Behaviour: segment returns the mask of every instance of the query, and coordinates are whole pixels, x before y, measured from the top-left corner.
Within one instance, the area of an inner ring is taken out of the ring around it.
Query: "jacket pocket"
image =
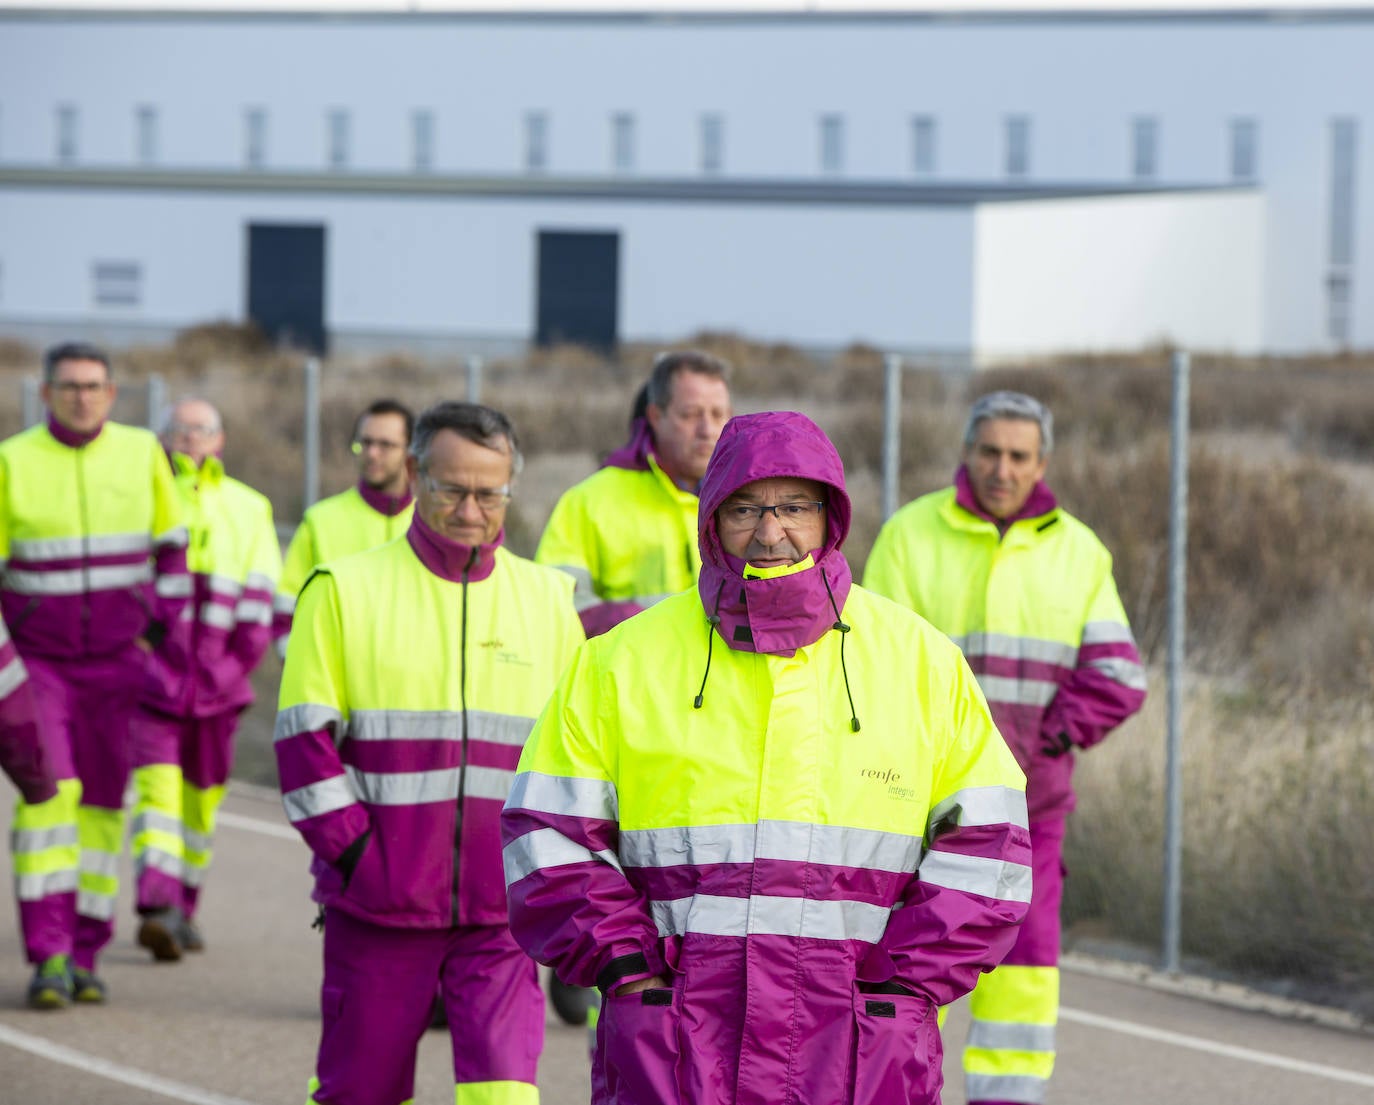
[[[675,1105],[681,1100],[678,1088],[678,1068],[680,1053],[678,1041],[679,1011],[677,989],[649,989],[626,995],[609,994],[604,997],[597,1025],[597,1046],[592,1077],[594,1105]]]
[[[938,1105],[943,1081],[942,1068],[943,1052],[933,1005],[923,996],[898,994],[868,994],[855,991],[854,997],[855,1033],[853,1064],[854,1077],[853,1105],[892,1105],[895,1101],[907,1105]]]

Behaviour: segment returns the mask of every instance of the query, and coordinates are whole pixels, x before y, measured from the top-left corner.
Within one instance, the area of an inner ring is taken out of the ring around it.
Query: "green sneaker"
[[[77,1002],[88,1004],[103,1004],[107,998],[107,988],[105,983],[91,970],[74,966],[71,970],[72,990],[72,998]]]
[[[49,958],[37,966],[27,992],[27,1004],[32,1008],[42,1010],[54,1010],[66,1007],[73,999],[73,980],[68,955],[60,954]]]

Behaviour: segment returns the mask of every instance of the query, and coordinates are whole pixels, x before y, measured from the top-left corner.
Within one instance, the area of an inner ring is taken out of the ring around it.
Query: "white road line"
[[[243,1099],[223,1095],[167,1079],[115,1063],[0,1024],[0,1042],[51,1061],[191,1105],[256,1105]]]
[[[276,838],[297,841],[301,840],[299,833],[291,827],[255,818],[220,811],[216,819],[217,824],[226,827],[249,831]]]
[[[1289,1058],[1248,1048],[1233,1046],[1068,1008],[1061,1008],[1059,1017],[1063,1020],[1216,1055],[1327,1079],[1362,1086],[1374,1087],[1374,1075]]]

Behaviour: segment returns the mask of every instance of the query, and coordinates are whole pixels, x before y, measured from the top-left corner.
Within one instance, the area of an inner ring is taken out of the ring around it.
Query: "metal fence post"
[[[40,396],[41,380],[37,377],[24,377],[22,381],[21,398],[22,419],[24,428],[28,428],[37,424],[42,418],[43,408]]]
[[[1175,351],[1172,362],[1173,388],[1172,407],[1168,610],[1166,791],[1163,928],[1163,969],[1177,974],[1181,959],[1182,853],[1182,767],[1181,736],[1182,678],[1185,661],[1187,499],[1189,439],[1189,353]]]
[[[311,357],[304,363],[304,416],[303,439],[304,469],[303,512],[319,499],[320,469],[320,365],[318,359]]]
[[[483,359],[476,355],[471,355],[466,358],[466,400],[470,403],[479,403],[482,389],[482,381]]]
[[[882,467],[882,520],[886,521],[897,509],[900,460],[900,423],[903,361],[898,355],[889,354],[885,358],[885,397],[884,401]]]
[[[146,382],[146,427],[156,434],[162,430],[160,423],[166,404],[166,382],[160,374],[154,373],[149,375]]]

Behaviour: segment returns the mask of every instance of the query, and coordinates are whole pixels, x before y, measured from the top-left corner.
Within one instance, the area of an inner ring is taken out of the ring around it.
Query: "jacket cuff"
[[[658,972],[651,968],[646,955],[639,951],[619,956],[611,960],[596,977],[596,985],[603,995],[625,982],[652,977]]]

